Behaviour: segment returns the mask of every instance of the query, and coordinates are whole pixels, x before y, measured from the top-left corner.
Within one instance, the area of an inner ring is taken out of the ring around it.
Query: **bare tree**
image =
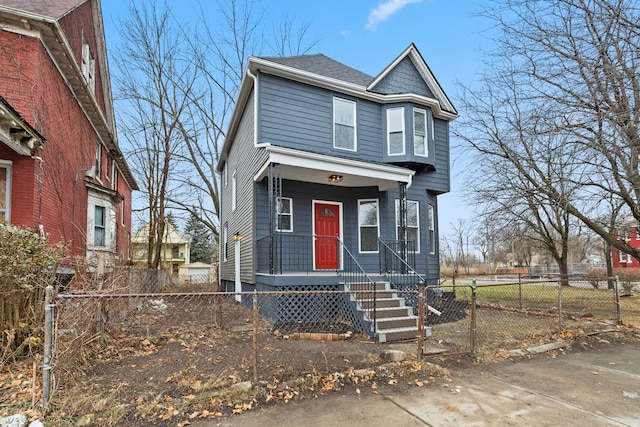
[[[182,33],[176,29],[167,7],[159,9],[153,4],[137,4],[132,2],[126,19],[119,24],[125,42],[117,51],[115,59],[118,72],[115,81],[118,104],[117,112],[121,126],[120,131],[128,145],[126,153],[134,166],[146,201],[143,211],[148,223],[147,266],[156,269],[160,267],[162,242],[165,231],[165,221],[167,214],[167,201],[176,190],[171,181],[171,174],[179,174],[177,157],[182,141],[180,133],[182,120],[189,112],[188,108],[196,82],[196,69],[185,58],[185,40]]]
[[[513,185],[512,174],[521,182],[521,195],[513,194],[511,200],[524,207],[525,202],[517,199],[525,196],[530,207],[527,214],[549,238],[546,246],[559,264],[566,264],[566,250],[564,246],[569,235],[570,216],[577,218],[611,245],[640,259],[640,251],[620,239],[598,219],[609,214],[601,201],[611,196],[640,221],[640,174],[638,169],[640,150],[640,75],[638,67],[640,63],[640,9],[637,0],[553,0],[542,2],[531,0],[496,0],[481,14],[495,21],[497,48],[490,55],[490,68],[482,88],[465,90],[465,106],[475,114],[476,123],[465,122],[472,130],[464,129],[467,142],[485,156],[502,166],[493,169],[501,173],[506,186]],[[517,151],[512,148],[514,143],[519,144]],[[502,205],[511,208],[506,199]],[[498,173],[492,177],[497,183]]]

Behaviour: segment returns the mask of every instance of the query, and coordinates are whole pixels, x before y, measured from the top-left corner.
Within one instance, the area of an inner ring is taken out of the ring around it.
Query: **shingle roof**
[[[57,20],[61,18],[69,12],[85,2],[87,0],[0,0],[0,6],[4,6],[18,10],[27,12],[51,18]]]
[[[375,78],[345,65],[322,54],[314,54],[312,55],[306,55],[286,57],[266,57],[260,58],[273,62],[301,70],[355,84],[363,86],[366,86]]]

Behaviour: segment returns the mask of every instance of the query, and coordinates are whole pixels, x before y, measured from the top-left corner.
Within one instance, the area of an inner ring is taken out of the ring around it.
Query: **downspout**
[[[258,143],[258,104],[259,106],[258,99],[258,80],[257,75],[251,73],[250,67],[247,67],[247,75],[253,80],[254,84],[254,118],[253,116],[254,122],[254,137],[253,135],[254,143],[254,148],[263,148],[271,145],[268,143]]]

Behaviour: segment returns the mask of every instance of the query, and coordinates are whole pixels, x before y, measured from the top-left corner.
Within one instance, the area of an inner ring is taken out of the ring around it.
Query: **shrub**
[[[619,282],[623,289],[623,296],[630,296],[635,283],[640,281],[640,269],[636,268],[624,268],[620,269],[614,269],[614,274],[619,278]]]
[[[64,247],[60,244],[52,246],[32,230],[15,226],[0,224],[0,366],[9,359],[19,357],[30,352],[34,347],[38,347],[42,341],[44,314],[44,290],[46,286],[53,283],[57,267],[64,254]]]
[[[606,270],[602,268],[591,268],[586,270],[585,274],[589,282],[594,289],[598,289],[601,281],[607,282]]]

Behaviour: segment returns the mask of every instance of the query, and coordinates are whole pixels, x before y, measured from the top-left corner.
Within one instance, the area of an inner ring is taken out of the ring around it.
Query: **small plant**
[[[636,284],[636,282],[640,282],[640,269],[634,268],[635,269],[625,268],[623,269],[618,269],[614,270],[614,273],[618,278],[620,285],[622,286],[623,292],[622,296],[631,296],[633,288]]]
[[[592,268],[587,270],[586,271],[586,275],[591,286],[595,289],[599,289],[600,282],[607,282],[606,275],[606,270],[599,268]]]
[[[8,225],[0,224],[0,366],[8,360],[18,358],[31,353],[40,346],[42,339],[42,327],[44,316],[44,291],[46,286],[54,282],[58,264],[63,258],[65,250],[62,244],[51,246],[46,239],[30,229]]]

